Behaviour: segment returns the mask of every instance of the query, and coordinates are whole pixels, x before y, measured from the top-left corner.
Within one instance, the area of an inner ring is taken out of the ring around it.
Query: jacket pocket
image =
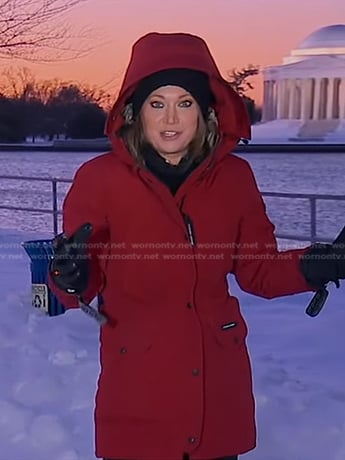
[[[217,309],[211,322],[212,333],[217,343],[222,347],[238,347],[244,344],[248,331],[248,329],[240,311],[239,303],[236,297],[229,296],[226,303],[221,306]]]

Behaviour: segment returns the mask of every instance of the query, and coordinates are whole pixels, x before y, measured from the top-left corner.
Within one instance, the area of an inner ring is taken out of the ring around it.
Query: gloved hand
[[[312,246],[306,254],[302,256],[300,266],[302,272],[307,282],[312,286],[316,288],[322,288],[329,282],[334,282],[339,288],[339,280],[345,279],[345,226],[336,239],[333,244],[325,244],[317,243]]]
[[[57,236],[53,241],[54,255],[49,264],[49,271],[51,279],[58,288],[70,294],[81,295],[86,289],[88,285],[90,273],[89,258],[87,247],[87,241],[92,232],[92,224],[86,223],[79,228],[75,233],[68,238],[62,235]]]

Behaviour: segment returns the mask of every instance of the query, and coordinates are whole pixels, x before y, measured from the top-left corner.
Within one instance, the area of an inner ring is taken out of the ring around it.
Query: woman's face
[[[189,145],[195,136],[197,131],[200,109],[195,99],[183,88],[176,86],[166,86],[159,88],[151,93],[143,104],[141,112],[141,119],[146,140],[165,158],[173,164],[177,164],[186,153]]]

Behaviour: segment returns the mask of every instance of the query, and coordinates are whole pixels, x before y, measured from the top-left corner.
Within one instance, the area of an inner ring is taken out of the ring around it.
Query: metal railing
[[[0,209],[29,212],[37,212],[47,214],[52,214],[53,231],[55,236],[58,232],[58,216],[62,214],[62,211],[58,207],[58,193],[57,189],[58,183],[72,183],[72,179],[55,178],[51,178],[47,177],[45,178],[29,176],[21,176],[1,175],[0,179],[9,180],[27,181],[46,182],[51,183],[52,201],[52,208],[48,209],[36,208],[30,207],[12,206],[0,204]]]
[[[310,233],[307,235],[296,234],[282,233],[277,233],[276,236],[277,238],[282,239],[300,241],[309,241],[313,243],[320,239],[317,233],[317,201],[345,201],[345,195],[316,194],[296,193],[272,192],[261,192],[263,196],[270,197],[293,199],[308,199],[309,203],[310,215]],[[330,243],[334,241],[334,236],[327,236],[322,238],[322,242]]]
[[[322,200],[335,201],[345,201],[345,195],[314,194],[300,193],[266,192],[261,192],[262,196],[291,199],[306,199],[309,201],[310,217],[310,233],[307,235],[288,233],[276,233],[276,237],[279,239],[293,240],[298,241],[309,241],[312,243],[317,240],[317,202]],[[52,220],[54,235],[58,234],[58,216],[62,214],[62,210],[58,208],[58,183],[72,183],[72,179],[57,178],[44,177],[46,178],[27,176],[22,176],[0,175],[0,179],[9,180],[47,182],[51,184],[52,202],[52,208],[46,209],[30,207],[13,206],[0,204],[0,209],[29,212],[38,212],[52,215]],[[334,240],[330,235],[322,238],[322,242],[331,242]]]

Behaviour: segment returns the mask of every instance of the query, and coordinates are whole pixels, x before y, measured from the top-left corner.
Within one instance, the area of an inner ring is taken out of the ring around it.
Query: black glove
[[[79,228],[74,234],[67,238],[63,235],[56,236],[53,241],[54,255],[49,264],[49,271],[51,279],[58,288],[70,294],[82,295],[88,285],[89,279],[89,257],[87,247],[87,241],[92,231],[92,224],[86,223]]]
[[[313,245],[306,254],[302,256],[300,266],[302,272],[307,282],[312,286],[316,288],[322,288],[329,282],[334,282],[339,288],[339,280],[345,279],[345,226],[336,239],[333,244],[325,244],[317,243]]]

